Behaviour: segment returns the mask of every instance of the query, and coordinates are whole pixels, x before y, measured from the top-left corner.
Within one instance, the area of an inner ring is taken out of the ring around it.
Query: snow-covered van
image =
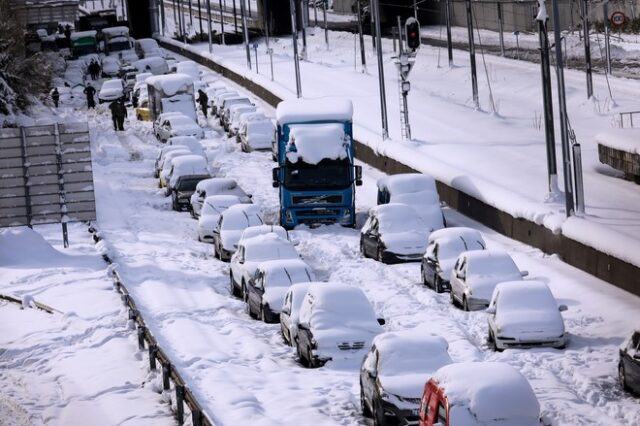
[[[160,114],[168,112],[179,112],[191,118],[195,121],[197,117],[195,105],[193,80],[190,76],[183,74],[169,74],[150,77],[146,80],[148,88],[149,104],[153,120],[156,120]]]

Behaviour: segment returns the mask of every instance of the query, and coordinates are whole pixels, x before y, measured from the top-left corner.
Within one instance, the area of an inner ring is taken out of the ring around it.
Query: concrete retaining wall
[[[469,217],[506,236],[537,248],[548,254],[558,254],[564,262],[636,295],[640,296],[640,268],[559,234],[553,234],[549,229],[524,219],[516,218],[465,193],[438,181],[437,185],[440,198],[452,208]],[[193,52],[165,42],[159,41],[162,47],[184,56],[207,67],[242,86],[274,107],[281,101],[279,97],[268,90],[211,60]],[[358,159],[388,174],[404,173],[417,171],[394,159],[380,155],[364,144],[356,141],[356,155]]]

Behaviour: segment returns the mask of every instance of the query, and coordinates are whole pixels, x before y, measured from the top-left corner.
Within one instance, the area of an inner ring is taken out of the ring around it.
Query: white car
[[[99,103],[111,102],[119,99],[124,98],[124,82],[120,79],[112,79],[104,81],[100,90],[98,96]]]
[[[164,57],[165,53],[163,49],[159,47],[159,46],[156,40],[151,38],[143,38],[135,41],[135,50],[139,58],[158,57]]]
[[[482,250],[486,249],[486,244],[480,232],[472,228],[460,227],[453,227],[440,229],[432,232],[429,237],[426,251],[421,263],[421,276],[424,284],[431,287],[438,293],[451,290],[449,281],[451,272],[458,257],[463,251]]]
[[[214,232],[214,252],[216,257],[223,261],[229,261],[236,250],[238,242],[244,230],[251,226],[260,225],[264,223],[260,206],[252,204],[240,204],[232,206],[221,214],[219,221]]]
[[[370,257],[384,263],[393,263],[415,261],[419,261],[425,253],[428,238],[433,228],[424,222],[419,214],[411,207],[404,204],[392,203],[373,207],[369,211],[368,217],[361,230],[360,239],[360,250],[364,257]]]
[[[243,231],[240,238],[239,243],[243,241],[257,236],[264,235],[271,233],[275,234],[282,238],[286,240],[290,240],[288,232],[284,227],[278,225],[268,224],[264,224],[262,225],[250,226]]]
[[[192,119],[182,114],[167,117],[164,121],[161,122],[157,129],[156,137],[163,143],[167,142],[169,138],[177,136],[193,136],[199,139],[204,138],[204,130]]]
[[[209,196],[216,195],[234,195],[240,197],[243,203],[251,203],[251,196],[245,193],[241,187],[237,183],[234,179],[226,178],[211,178],[202,181],[198,184],[194,193],[191,198],[191,209],[192,215],[195,219],[200,215],[201,209],[205,199]]]
[[[188,147],[184,146],[176,145],[168,145],[162,147],[158,156],[155,161],[154,172],[154,177],[158,178],[163,167],[165,158],[169,152],[178,151],[182,151],[186,154],[191,152]]]
[[[381,333],[384,320],[378,319],[368,299],[360,288],[339,283],[310,284],[300,309],[297,334],[295,339],[297,352],[302,365],[311,368],[324,365],[327,361],[362,357],[365,352],[369,350],[374,337]]]
[[[525,281],[523,282],[504,282],[497,285],[495,289],[489,306],[486,311],[488,315],[488,341],[492,348],[499,351],[512,347],[552,347],[562,349],[566,344],[566,339],[564,323],[561,312],[568,310],[566,305],[559,305],[548,287],[545,283],[537,281]]]
[[[173,160],[178,157],[194,154],[185,147],[183,149],[171,151],[165,154],[159,165],[160,169],[159,174],[159,187],[162,188],[166,187],[173,164]]]
[[[419,409],[426,381],[440,368],[453,362],[448,352],[448,342],[442,337],[433,335],[426,329],[415,328],[399,331],[382,333],[373,340],[371,349],[364,358],[360,370],[360,395],[361,407],[364,417],[383,418],[390,424],[404,425],[417,424],[419,420]]]
[[[238,134],[240,141],[241,147],[244,152],[249,152],[255,150],[268,150],[271,148],[274,137],[274,126],[270,119],[264,119],[262,120],[256,120],[246,121],[240,128]]]
[[[245,298],[249,315],[253,317],[258,318],[267,323],[279,323],[279,317],[287,291],[293,284],[304,282],[308,283],[316,281],[315,275],[309,266],[300,259],[288,259],[286,260],[271,260],[260,263],[257,267],[254,275],[247,283],[245,290]]]
[[[200,80],[200,74],[198,65],[196,62],[189,60],[184,60],[186,61],[181,61],[177,63],[176,68],[177,73],[189,75],[193,80],[195,82]]]
[[[247,282],[254,277],[257,267],[261,263],[268,260],[299,259],[299,256],[293,244],[289,241],[273,233],[269,233],[251,238],[239,241],[236,251],[231,258],[230,263],[230,291],[234,296],[243,297],[246,303],[247,292],[245,291]]]
[[[382,177],[377,182],[378,191],[377,200],[377,204],[397,203],[401,203],[409,205],[413,207],[423,219],[427,223],[431,225],[434,230],[444,228],[446,224],[442,213],[440,199],[436,187],[435,179],[429,175],[417,173],[405,173]]]
[[[230,117],[231,107],[240,105],[247,106],[251,106],[253,105],[249,99],[245,97],[241,96],[237,96],[224,99],[221,104],[219,108],[218,112],[220,119],[220,123],[225,131],[229,131]]]
[[[106,76],[113,77],[118,75],[121,66],[121,62],[115,57],[110,56],[102,57],[101,64],[101,70],[102,76]]]
[[[154,121],[153,124],[153,132],[156,137],[157,139],[157,137],[161,123],[165,121],[168,118],[172,116],[185,115],[181,113],[175,111],[171,111],[169,112],[164,112],[160,114],[159,115]]]
[[[240,197],[233,195],[212,195],[205,198],[198,220],[198,241],[213,243],[213,234],[222,213],[230,207],[234,205],[243,203],[243,201]]]
[[[231,135],[235,135],[238,133],[240,118],[243,114],[247,114],[256,113],[257,109],[254,105],[239,104],[233,105],[229,108],[228,113],[229,118],[228,121],[228,133]]]
[[[219,117],[221,112],[220,107],[223,101],[228,98],[235,97],[239,96],[237,91],[233,90],[222,90],[217,92],[213,100],[212,105],[212,114]]]
[[[154,75],[163,75],[169,73],[169,65],[167,61],[161,57],[149,57],[132,62],[131,65],[135,67],[139,72],[144,73],[150,73]]]
[[[457,259],[450,276],[451,287],[450,298],[453,305],[460,304],[465,311],[483,309],[489,306],[490,299],[497,284],[502,282],[522,280],[529,272],[519,270],[513,260],[506,252],[495,250],[477,250],[462,252]]]
[[[169,146],[183,146],[189,149],[192,153],[207,157],[201,143],[199,140],[192,136],[176,136],[169,138],[168,142],[167,142]]]
[[[298,327],[299,311],[308,289],[312,283],[299,283],[291,285],[285,294],[282,307],[280,314],[280,328],[281,334],[285,343],[290,346],[294,346],[297,334]],[[321,284],[323,283],[317,282],[314,284]]]
[[[210,176],[206,158],[195,154],[191,154],[189,155],[179,156],[172,161],[172,167],[167,177],[167,190],[171,191],[180,177],[189,175],[194,176]],[[188,202],[192,194],[190,194],[186,201]],[[195,192],[195,184],[193,190]]]

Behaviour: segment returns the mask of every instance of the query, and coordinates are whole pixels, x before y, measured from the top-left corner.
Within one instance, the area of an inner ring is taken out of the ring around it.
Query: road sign
[[[612,26],[617,27],[622,27],[626,21],[626,17],[624,13],[620,11],[615,11],[617,12],[612,13],[610,17],[610,22]]]

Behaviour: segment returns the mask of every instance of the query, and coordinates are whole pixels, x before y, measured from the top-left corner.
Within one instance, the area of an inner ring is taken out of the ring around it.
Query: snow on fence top
[[[640,128],[630,128],[628,129],[611,129],[605,132],[602,132],[596,135],[596,142],[602,145],[619,150],[625,151],[634,154],[640,154]]]
[[[101,31],[106,37],[127,36],[129,35],[129,28],[124,26],[118,26],[114,27],[104,28]]]
[[[353,111],[353,107],[352,103],[349,99],[341,98],[328,98],[291,100],[283,101],[278,104],[276,112],[276,116],[278,123],[298,123],[320,121],[352,121]]]
[[[94,30],[87,30],[89,31],[73,32],[71,33],[70,38],[72,40],[76,40],[87,37],[96,37],[97,32]]]
[[[166,96],[171,96],[181,91],[187,91],[191,85],[193,87],[193,79],[189,76],[185,74],[175,73],[177,74],[162,75],[150,77],[146,80],[147,84],[152,86],[157,90],[161,90]]]
[[[345,134],[343,125],[335,123],[330,123],[326,124],[304,125],[294,125],[290,127],[289,139],[286,151],[288,160],[294,163],[301,160],[308,164],[317,164],[324,159],[343,159],[347,157],[347,147],[349,142],[348,138]]]

